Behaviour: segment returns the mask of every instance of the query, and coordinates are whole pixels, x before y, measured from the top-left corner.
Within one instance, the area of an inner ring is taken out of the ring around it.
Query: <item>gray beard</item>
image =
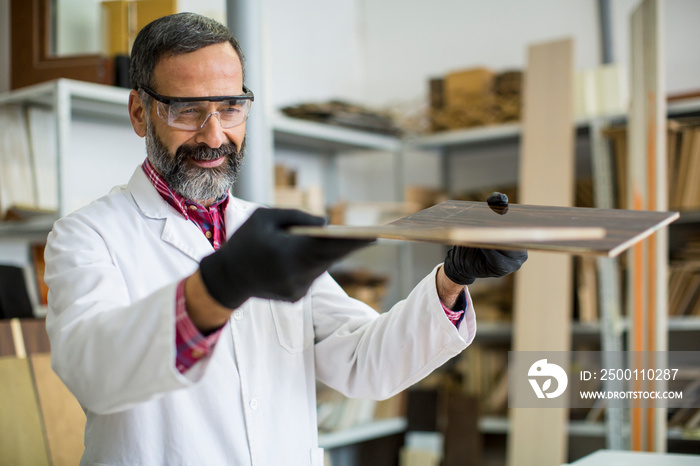
[[[175,156],[171,155],[163,142],[155,132],[155,128],[149,117],[147,121],[147,132],[145,140],[148,159],[152,166],[156,169],[173,191],[187,199],[199,202],[210,200],[217,200],[223,197],[235,181],[244,157],[245,139],[239,152],[231,141],[217,148],[213,149],[205,145],[191,146],[181,145],[176,151]],[[192,160],[205,161],[215,160],[223,156],[227,158],[224,163],[214,168],[202,168],[193,163]]]

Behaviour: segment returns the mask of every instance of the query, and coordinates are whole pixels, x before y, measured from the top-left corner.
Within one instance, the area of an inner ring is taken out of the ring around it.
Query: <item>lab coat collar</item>
[[[160,239],[169,243],[187,255],[198,261],[213,252],[213,247],[194,223],[186,219],[163,199],[145,174],[140,165],[135,171],[128,185],[128,189],[138,207],[145,216],[155,219],[163,219],[165,222]],[[226,235],[228,239],[252,213],[259,206],[231,196],[225,212]]]
[[[198,262],[203,258],[213,252],[213,247],[195,224],[186,219],[163,199],[152,184],[140,165],[135,171],[128,185],[128,189],[141,212],[147,217],[157,220],[163,220],[164,222],[161,232],[161,239],[171,245]]]
[[[160,219],[165,219],[174,212],[174,209],[162,198],[144,172],[142,167],[138,166],[132,176],[128,184],[128,189],[137,205],[143,214],[149,218]]]

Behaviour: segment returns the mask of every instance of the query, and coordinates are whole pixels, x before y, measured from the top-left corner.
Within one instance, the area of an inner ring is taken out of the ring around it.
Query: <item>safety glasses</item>
[[[157,101],[157,112],[160,118],[170,126],[175,128],[192,131],[202,130],[212,115],[216,115],[223,128],[231,128],[239,125],[247,120],[254,97],[253,92],[243,86],[244,94],[233,96],[187,97],[171,97],[161,95],[144,86],[140,88]]]

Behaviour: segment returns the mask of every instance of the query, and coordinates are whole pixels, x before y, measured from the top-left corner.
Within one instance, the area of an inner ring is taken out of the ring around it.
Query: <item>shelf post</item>
[[[55,83],[55,88],[53,96],[54,115],[56,120],[56,129],[57,185],[57,191],[58,219],[70,213],[67,205],[68,197],[68,188],[66,178],[68,164],[67,155],[69,148],[69,144],[71,128],[71,97],[70,90],[66,81],[58,79]]]
[[[622,341],[623,325],[621,315],[621,306],[619,276],[619,263],[617,259],[605,257],[596,258],[601,323],[600,327],[603,367],[622,367]],[[613,201],[614,197],[613,190],[612,163],[609,148],[603,136],[603,129],[607,123],[604,119],[596,118],[591,121],[590,129],[591,143],[591,157],[594,186],[595,208],[614,209]],[[627,412],[622,408],[608,406],[606,410],[605,424],[607,448],[615,450],[624,450],[628,448],[628,441],[624,437],[622,428]],[[603,383],[605,391],[622,391],[622,383],[618,380],[607,380]]]
[[[234,192],[236,196],[247,200],[268,205],[272,205],[274,172],[273,153],[273,132],[270,122],[271,111],[264,74],[264,49],[262,12],[264,7],[264,2],[252,0],[227,0],[227,22],[229,28],[239,41],[246,57],[245,72],[246,85],[255,93],[255,102],[247,122],[246,137],[246,156],[237,181],[234,187]]]

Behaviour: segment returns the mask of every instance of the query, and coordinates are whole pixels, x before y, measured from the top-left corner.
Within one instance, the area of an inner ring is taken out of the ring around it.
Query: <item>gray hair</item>
[[[193,52],[210,45],[229,42],[244,66],[244,56],[239,43],[226,26],[212,19],[193,13],[186,12],[162,17],[146,25],[138,34],[132,47],[129,73],[130,85],[132,89],[140,90],[143,86],[153,87],[153,73],[157,63],[163,57]]]

